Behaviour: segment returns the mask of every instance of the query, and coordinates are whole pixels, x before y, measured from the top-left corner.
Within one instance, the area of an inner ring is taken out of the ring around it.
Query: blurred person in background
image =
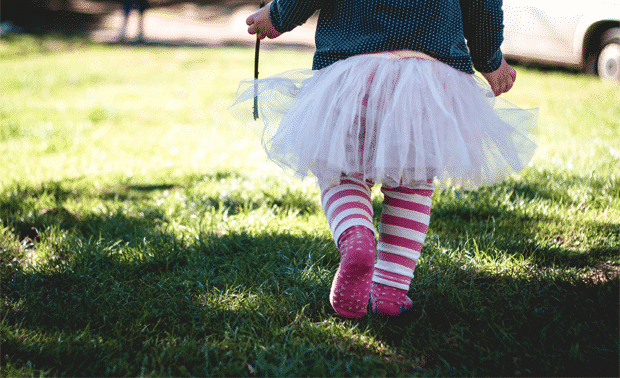
[[[124,17],[123,20],[123,24],[120,31],[118,39],[121,42],[126,41],[125,36],[128,22],[131,11],[135,6],[139,12],[139,30],[137,40],[140,43],[144,41],[144,14],[149,5],[147,0],[127,0],[122,2],[123,12]]]

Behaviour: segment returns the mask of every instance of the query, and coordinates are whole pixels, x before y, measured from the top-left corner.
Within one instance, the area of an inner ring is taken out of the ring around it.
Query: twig
[[[254,120],[257,120],[259,118],[258,105],[258,84],[257,82],[259,74],[259,59],[260,43],[260,39],[257,34],[255,50],[255,65],[254,80],[255,78],[254,85],[254,103],[253,112]],[[261,0],[260,5],[261,10],[265,5],[265,1]]]

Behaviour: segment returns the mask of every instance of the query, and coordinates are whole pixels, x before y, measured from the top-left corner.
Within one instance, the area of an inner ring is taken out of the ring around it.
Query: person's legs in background
[[[137,2],[137,6],[140,15],[139,28],[138,42],[144,42],[144,15],[148,7],[148,1],[146,0],[136,0]]]
[[[120,33],[118,39],[120,42],[125,41],[125,35],[127,31],[127,27],[129,19],[129,17],[134,6],[138,9],[139,13],[139,27],[137,41],[142,43],[144,40],[144,14],[148,7],[148,0],[128,0],[122,2],[123,16],[123,21]]]
[[[127,0],[122,2],[123,17],[123,21],[120,32],[119,31],[118,41],[121,42],[125,40],[125,37],[129,16],[133,7],[133,0]]]

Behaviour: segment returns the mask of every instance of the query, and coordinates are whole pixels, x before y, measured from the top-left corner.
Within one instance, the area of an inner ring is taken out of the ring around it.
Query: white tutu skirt
[[[469,189],[496,183],[523,169],[533,157],[536,146],[533,140],[536,117],[535,110],[521,109],[496,97],[484,80],[457,70],[441,62],[414,58],[392,59],[379,56],[361,55],[346,59],[320,70],[295,70],[273,77],[242,82],[231,110],[250,116],[257,96],[259,123],[258,133],[269,159],[303,177],[313,174],[322,185],[337,184],[343,174],[391,186],[407,185],[432,179]]]

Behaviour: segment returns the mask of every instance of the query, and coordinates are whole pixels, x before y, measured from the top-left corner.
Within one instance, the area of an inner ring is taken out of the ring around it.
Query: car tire
[[[598,58],[597,69],[599,77],[604,80],[620,83],[620,28],[611,28],[604,33],[601,40],[601,49]]]

